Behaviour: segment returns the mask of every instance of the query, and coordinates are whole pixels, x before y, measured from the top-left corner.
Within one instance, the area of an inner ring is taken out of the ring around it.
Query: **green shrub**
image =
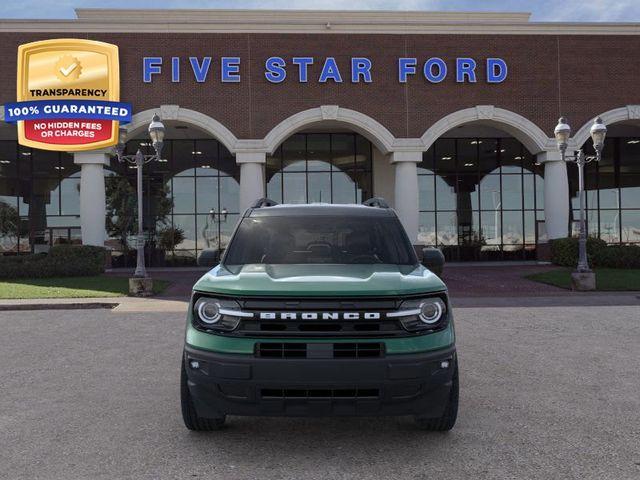
[[[0,278],[34,278],[57,277],[86,276],[94,276],[104,272],[106,250],[102,247],[70,245],[58,245],[51,248],[48,254],[37,254],[0,257]]]
[[[578,260],[578,238],[564,238],[551,241],[551,260],[554,264],[571,267],[576,265]],[[589,262],[592,262],[595,252],[605,249],[607,246],[606,242],[600,239],[593,237],[587,237],[587,254]]]
[[[171,251],[178,245],[182,243],[185,239],[184,230],[178,227],[168,227],[163,229],[158,232],[158,237],[157,244],[159,248],[165,251]]]
[[[640,268],[640,246],[634,245],[610,245],[594,254],[593,262],[595,266],[599,267],[618,268]]]
[[[590,267],[623,268],[640,268],[640,246],[630,245],[607,245],[605,241],[594,237],[588,237],[587,242],[587,255]],[[565,238],[551,241],[551,261],[555,264],[562,266],[575,267],[578,261],[578,238]]]

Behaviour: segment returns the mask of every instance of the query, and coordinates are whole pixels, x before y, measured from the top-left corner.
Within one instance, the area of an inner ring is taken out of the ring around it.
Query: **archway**
[[[505,110],[486,107],[477,107],[452,114],[439,121],[426,131],[422,138],[428,148],[418,166],[419,200],[420,219],[417,243],[440,246],[449,260],[497,260],[534,258],[538,239],[539,222],[544,218],[543,169],[538,163],[536,154],[547,148],[551,140],[533,123]]]
[[[426,130],[421,139],[426,149],[430,148],[435,141],[448,131],[462,125],[473,124],[483,125],[496,127],[516,138],[533,154],[554,148],[554,141],[546,135],[542,129],[526,118],[514,112],[489,105],[481,105],[457,111],[442,118]]]
[[[148,138],[147,126],[153,113],[159,113],[166,128],[165,139],[161,161],[147,163],[143,169],[145,231],[150,233],[146,251],[148,264],[152,266],[194,266],[201,251],[210,248],[225,248],[240,213],[239,196],[240,168],[232,151],[236,146],[237,139],[229,130],[208,116],[184,108],[164,106],[157,110],[148,110],[135,115],[129,127],[129,139],[124,153],[133,154],[139,148],[146,154],[151,154],[153,149]],[[110,206],[111,183],[124,180],[131,188],[135,188],[136,167],[128,164],[119,164],[113,159],[107,180],[106,191],[106,204]],[[124,247],[121,235],[112,230],[107,245],[117,245],[121,252]],[[118,252],[118,266],[130,266],[134,258],[121,259]]]
[[[378,166],[382,169],[388,166],[388,161],[383,157],[394,149],[395,138],[382,124],[362,113],[332,105],[328,105],[302,111],[289,117],[278,124],[264,137],[263,142],[268,154],[266,161],[266,194],[279,201],[299,203],[317,202],[338,203],[359,203],[374,195],[373,170]]]
[[[326,105],[300,112],[285,119],[277,125],[264,137],[263,142],[268,153],[273,153],[284,140],[294,134],[304,129],[312,129],[316,126],[331,127],[345,127],[367,138],[381,153],[386,154],[392,151],[395,142],[395,138],[388,129],[374,119],[362,113],[335,105]]]
[[[232,154],[236,151],[237,138],[231,131],[218,121],[208,115],[176,105],[162,105],[158,108],[145,110],[137,113],[132,116],[132,121],[127,126],[128,135],[132,138],[135,138],[146,135],[146,131],[149,123],[154,114],[159,114],[162,120],[165,125],[170,124],[188,125],[204,132],[220,141]]]

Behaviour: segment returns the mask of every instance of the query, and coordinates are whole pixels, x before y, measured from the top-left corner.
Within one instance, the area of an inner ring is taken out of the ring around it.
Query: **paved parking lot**
[[[110,479],[123,478],[318,479],[555,478],[640,479],[640,306],[617,307],[459,308],[456,313],[461,369],[461,401],[459,423],[450,434],[425,433],[415,429],[409,419],[311,419],[231,418],[227,430],[199,435],[183,428],[179,412],[178,381],[183,319],[179,313],[121,313],[105,310],[0,312],[0,478]]]

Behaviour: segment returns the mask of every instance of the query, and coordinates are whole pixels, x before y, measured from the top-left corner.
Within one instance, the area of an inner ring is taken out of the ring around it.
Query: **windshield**
[[[417,261],[414,251],[398,219],[394,217],[360,216],[277,216],[247,217],[242,220],[229,246],[223,264],[232,271],[235,266],[249,264],[378,264],[415,265]]]

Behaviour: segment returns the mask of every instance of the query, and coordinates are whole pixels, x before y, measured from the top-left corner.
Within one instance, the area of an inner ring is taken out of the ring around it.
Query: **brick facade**
[[[640,36],[618,35],[394,35],[354,34],[164,33],[158,34],[90,33],[0,33],[0,55],[5,60],[0,76],[0,103],[15,101],[17,45],[37,40],[68,37],[93,39],[118,44],[120,51],[122,101],[132,102],[135,112],[165,104],[175,104],[204,113],[218,120],[240,138],[262,138],[279,122],[300,111],[321,105],[334,104],[361,112],[377,120],[397,137],[419,137],[432,124],[449,113],[476,105],[491,104],[517,113],[532,121],[551,136],[559,114],[566,115],[576,129],[598,113],[631,104],[640,104],[640,90],[637,86],[640,73]],[[298,83],[297,71],[289,66],[287,79],[281,84],[271,84],[264,78],[264,60],[273,54],[289,60],[292,56],[313,56],[316,63],[309,68],[309,83]],[[443,58],[449,66],[449,75],[441,84],[429,84],[420,74],[420,64],[434,55]],[[373,82],[352,84],[348,79],[349,59],[354,56],[369,57],[373,63]],[[502,84],[486,84],[482,66],[487,57],[503,57],[509,65],[509,77]],[[452,63],[460,55],[478,60],[478,83],[457,84]],[[220,83],[220,56],[241,56],[241,83]],[[336,57],[344,79],[342,84],[316,82],[322,64],[326,56]],[[188,56],[214,57],[206,83],[196,83],[188,63]],[[163,73],[148,84],[142,82],[142,60],[144,56],[164,56]],[[397,61],[398,57],[418,57],[418,73],[405,84],[397,82]],[[181,83],[172,83],[170,77],[170,59],[173,55],[182,58]]]

